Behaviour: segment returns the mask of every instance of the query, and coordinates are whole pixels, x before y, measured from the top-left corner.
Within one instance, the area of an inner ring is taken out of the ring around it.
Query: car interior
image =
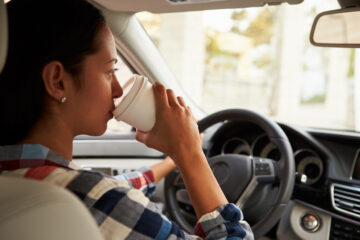
[[[284,6],[291,9],[317,1],[311,0],[200,0],[95,0],[90,2],[102,11],[114,36],[122,70],[118,78],[122,85],[133,73],[147,76],[151,82],[160,81],[184,98],[198,119],[199,131],[204,134],[203,149],[213,172],[228,200],[241,208],[254,233],[256,239],[266,240],[271,239],[285,240],[294,239],[360,239],[360,54],[357,50],[360,46],[360,2],[356,0],[338,0],[328,6],[322,1],[324,11],[318,12],[315,7],[310,8],[309,22],[306,29],[306,48],[312,48],[316,54],[326,56],[330,63],[324,67],[327,72],[308,74],[309,80],[315,82],[314,78],[324,79],[325,85],[316,89],[331,89],[324,96],[317,93],[297,102],[302,106],[301,113],[308,111],[306,107],[313,103],[312,115],[297,116],[285,119],[271,111],[265,112],[254,103],[268,104],[269,98],[261,94],[252,99],[244,93],[251,91],[246,81],[229,82],[232,91],[222,92],[221,98],[226,99],[231,105],[223,105],[216,101],[202,107],[191,97],[197,82],[188,78],[198,73],[194,68],[189,69],[190,75],[183,74],[188,82],[180,82],[177,68],[183,67],[178,52],[188,51],[188,56],[196,58],[197,48],[181,49],[180,45],[171,45],[162,52],[159,42],[168,36],[171,44],[175,38],[181,43],[188,42],[195,46],[198,29],[193,27],[196,13],[219,11],[213,13],[226,15],[236,23],[229,34],[209,30],[206,38],[214,41],[214,53],[207,49],[206,57],[205,82],[217,81],[209,89],[211,98],[215,98],[216,90],[229,81],[226,77],[217,75],[215,69],[223,66],[224,59],[233,59],[240,68],[249,65],[240,58],[248,53],[237,45],[253,48],[252,43],[257,46],[258,53],[266,50],[265,43],[257,45],[239,33],[252,34],[241,29],[251,26],[244,24],[244,15],[255,21],[260,10],[278,11],[278,16],[294,13],[299,10],[283,10]],[[77,198],[64,189],[32,180],[15,179],[0,176],[0,239],[57,239],[103,239],[92,216]],[[107,133],[98,137],[81,135],[74,139],[73,161],[81,167],[111,175],[116,175],[160,162],[166,155],[136,141],[134,127],[111,120]],[[156,186],[157,190],[151,200],[157,203],[162,212],[187,232],[192,233],[197,220],[196,215],[179,172],[175,170]],[[275,53],[275,59],[282,58],[284,63],[297,56],[305,61],[301,68],[310,69],[317,64],[328,64],[315,62],[316,56],[304,57],[309,52],[297,52],[298,43],[288,48],[291,54],[285,56],[287,36],[267,38],[283,50]],[[295,81],[269,87],[265,82],[251,83],[257,88],[271,88],[285,100],[279,104],[283,109],[283,114],[298,111],[291,109],[293,89],[302,89],[307,83],[298,86]],[[0,73],[6,60],[7,46],[7,30],[6,1],[0,1]],[[186,27],[192,30],[181,35],[151,32],[151,27],[165,20],[176,22],[176,32]],[[289,62],[278,75],[271,76],[269,59],[264,68],[258,67],[266,79],[281,78],[298,74]],[[337,56],[344,55],[339,49],[348,50],[346,57],[350,62],[343,72],[351,81],[339,86],[342,60]],[[292,21],[282,21],[279,26],[290,30],[295,34],[304,22],[294,20],[296,13]],[[332,112],[336,126],[328,124],[325,110]],[[267,21],[263,21],[259,32],[255,32],[255,36],[264,34]],[[190,21],[182,25],[176,20],[190,15]],[[340,102],[350,103],[351,111],[345,112]],[[341,119],[351,120],[351,128],[339,123]],[[210,55],[225,48],[228,55]],[[203,110],[217,104],[218,110]],[[249,78],[244,69],[240,79]],[[240,55],[235,56],[233,48],[239,48]],[[223,24],[219,19],[217,23],[209,21],[210,25]],[[316,122],[315,115],[320,117],[323,122]],[[224,95],[239,94],[239,98]],[[350,91],[350,95],[342,94],[345,90]],[[271,98],[273,102],[279,102],[278,98]],[[333,52],[321,52],[326,48]],[[315,87],[310,87],[308,92],[314,91]],[[63,232],[59,225],[68,230]],[[248,64],[262,64],[257,61]],[[166,51],[176,54],[167,55]],[[336,76],[329,76],[330,72]]]

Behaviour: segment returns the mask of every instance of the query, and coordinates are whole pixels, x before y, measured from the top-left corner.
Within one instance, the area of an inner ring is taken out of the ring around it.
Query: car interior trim
[[[74,140],[73,149],[73,157],[84,157],[88,156],[97,157],[113,157],[120,156],[137,157],[162,158],[164,157],[163,153],[151,148],[146,147],[145,145],[135,140],[128,139],[128,140],[122,139],[124,140]]]
[[[257,7],[267,5],[278,5],[282,3],[294,4],[298,4],[304,1],[302,0],[244,0],[240,1],[236,0],[216,1],[203,0],[201,1],[191,1],[195,4],[173,4],[166,0],[154,0],[150,1],[146,0],[120,1],[116,0],[96,0],[96,2],[109,9],[116,11],[130,11],[132,12],[147,11],[155,13],[161,13],[180,12],[202,10],[219,9],[234,8]]]
[[[295,199],[291,201],[293,201],[300,204],[313,209],[317,211],[328,215],[332,217],[332,218],[336,218],[341,220],[347,222],[355,224],[360,225],[360,221],[355,219],[349,219],[351,218],[344,216],[346,215],[341,215],[338,213],[331,211],[326,210],[320,207],[312,205],[312,204],[303,201],[301,200]]]
[[[323,129],[318,129],[309,128],[305,129],[308,133],[314,136],[336,136],[351,139],[351,140],[360,138],[360,133],[358,132],[346,131],[342,131]]]
[[[296,234],[299,238],[306,239],[311,239],[315,240],[319,239],[329,239],[330,235],[331,223],[331,218],[329,215],[319,212],[315,210],[299,204],[295,202],[293,206],[292,205],[292,209],[290,217],[290,223],[292,228]],[[319,217],[320,221],[320,227],[316,230],[318,231],[310,232],[304,229],[301,225],[301,221],[302,217],[307,214],[312,214]]]
[[[340,212],[345,214],[356,218],[360,218],[360,212],[358,209],[359,213],[358,214],[351,210],[350,208],[355,209],[355,203],[353,202],[359,202],[359,207],[360,205],[360,193],[360,189],[358,188],[345,185],[341,184],[333,183],[330,187],[331,202],[334,209]],[[349,195],[353,195],[354,191],[358,193],[358,195],[354,195],[354,199],[352,199],[346,196],[347,195],[346,191],[348,190],[349,191]],[[335,193],[335,189],[341,192],[343,192],[343,194],[339,193]],[[343,208],[339,207],[343,204]],[[346,208],[349,208],[349,210],[346,210]],[[338,201],[338,203],[335,202]],[[345,199],[347,200],[342,200]]]
[[[7,55],[8,39],[8,32],[7,13],[6,8],[4,3],[3,0],[0,6],[0,50],[0,74],[5,64],[6,59]]]
[[[73,162],[79,166],[85,169],[91,170],[95,168],[100,168],[112,170],[113,174],[115,169],[119,171],[130,171],[138,169],[139,166],[144,166],[148,167],[154,164],[158,163],[162,161],[161,159],[153,158],[148,158],[150,159],[144,158],[135,159],[127,158],[115,159],[94,158],[96,159],[87,158],[81,159],[75,158],[74,157]]]

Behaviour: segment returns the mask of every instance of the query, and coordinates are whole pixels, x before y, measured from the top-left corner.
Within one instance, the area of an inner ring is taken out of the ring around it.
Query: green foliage
[[[206,52],[212,56],[213,55],[217,55],[221,54],[221,50],[218,43],[217,42],[216,37],[217,33],[215,31],[213,32],[207,29],[205,38],[206,40]]]
[[[242,34],[242,31],[238,28],[240,27],[234,26],[233,25],[230,31],[234,33],[241,34]]]
[[[254,63],[256,67],[260,69],[263,68],[267,67],[268,66],[272,63],[273,60],[269,54],[263,54],[261,58],[257,59],[258,60],[254,62],[256,63]]]
[[[253,42],[253,46],[256,47],[263,44],[270,44],[273,33],[273,28],[275,19],[275,15],[274,10],[268,9],[270,8],[266,8],[257,13],[256,17],[252,19],[247,10],[233,11],[231,17],[233,21],[233,25],[230,31],[237,34],[250,38]],[[232,61],[229,59],[239,58],[238,54],[226,52],[222,51],[220,43],[218,42],[219,36],[224,33],[215,30],[207,29],[206,32],[206,64],[210,64],[213,58],[219,57],[223,57],[229,61]],[[270,65],[272,61],[271,57],[265,54],[264,56],[257,58],[255,62],[255,66],[259,68],[264,68]],[[229,68],[229,66],[211,66],[214,68],[220,68],[224,70]],[[244,29],[239,26],[248,26]],[[232,67],[235,64],[231,63]],[[248,23],[243,25],[242,23]]]
[[[235,21],[241,21],[245,19],[246,19],[247,15],[247,14],[246,10],[242,10],[238,11],[234,10],[231,16],[231,19]]]
[[[219,44],[217,40],[217,36],[222,33],[214,30],[207,29],[205,38],[206,42],[206,52],[207,54],[206,59],[206,63],[209,63],[210,59],[217,56],[227,56],[231,57],[232,55],[231,53],[223,52],[219,46]]]
[[[244,34],[254,40],[254,45],[256,46],[262,44],[269,44],[271,40],[274,22],[274,16],[270,9],[264,9],[264,10],[260,12],[258,16],[250,23],[249,27],[245,30]]]
[[[249,23],[248,27],[243,31],[238,27],[240,22],[247,20],[247,13],[245,10],[237,11],[233,11],[231,18],[234,22],[234,24],[231,30],[233,32],[238,33],[251,38],[253,41],[255,46],[263,44],[269,44],[271,40],[273,34],[272,34],[274,23],[274,13],[269,8],[265,8],[265,9],[261,11],[251,23]]]
[[[325,103],[326,97],[326,95],[324,94],[318,94],[316,95],[315,95],[308,99],[303,99],[301,100],[301,104],[310,104]]]
[[[351,49],[350,52],[350,58],[348,71],[347,76],[347,78],[351,78],[354,77],[355,69],[354,70],[355,60],[355,49]]]

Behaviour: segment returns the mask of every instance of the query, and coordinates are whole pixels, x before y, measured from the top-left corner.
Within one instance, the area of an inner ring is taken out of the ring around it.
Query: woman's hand
[[[227,203],[227,200],[216,180],[212,172],[205,156],[202,150],[202,141],[198,129],[197,122],[190,110],[185,104],[182,98],[177,98],[172,90],[166,90],[164,86],[159,83],[155,83],[154,88],[156,107],[156,122],[154,127],[150,132],[146,133],[138,131],[136,133],[136,139],[149,147],[154,148],[170,156],[174,161],[180,172],[185,184],[197,215],[199,217],[206,213],[213,211],[218,207]]]
[[[178,159],[182,159],[192,153],[197,153],[202,150],[201,146],[202,142],[198,129],[197,122],[190,109],[184,102],[181,97],[176,97],[173,91],[165,88],[161,83],[157,82],[153,84],[156,106],[156,121],[155,125],[151,131],[146,133],[139,131],[136,132],[136,139],[149,147],[154,148],[173,158],[176,164]]]

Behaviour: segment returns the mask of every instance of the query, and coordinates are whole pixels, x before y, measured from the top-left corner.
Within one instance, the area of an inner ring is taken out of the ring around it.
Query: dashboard
[[[277,234],[277,239],[298,239],[306,237],[305,239],[360,239],[360,134],[349,132],[305,129],[284,124],[279,124],[287,136],[292,146],[297,176],[302,176],[303,181],[296,181],[293,192],[291,203],[278,227]],[[240,121],[231,121],[215,125],[205,131],[204,151],[208,157],[224,154],[240,154],[277,160],[281,158],[280,153],[275,144],[271,142],[263,130],[253,123]],[[292,225],[281,229],[282,222]],[[315,227],[305,224],[316,222]]]
[[[284,214],[279,222],[269,234],[271,239],[284,240],[311,239],[360,239],[360,151],[360,134],[351,132],[310,129],[279,123],[288,138],[293,150],[296,172],[306,176],[306,181],[297,181],[294,186],[292,197]],[[163,154],[135,141],[134,133],[119,140],[119,136],[109,136],[105,139],[95,139],[87,137],[79,138],[74,142],[74,160],[78,165],[100,171],[105,170],[112,175],[121,170],[128,170],[135,169],[141,166],[149,166],[163,159]],[[263,130],[253,123],[241,121],[228,122],[214,124],[204,132],[204,142],[203,149],[208,158],[221,154],[229,153],[270,158],[275,160],[281,157],[276,145],[269,141]],[[195,213],[188,198],[178,196],[183,200],[180,206],[188,217],[189,222],[196,221]],[[159,203],[166,212],[166,207],[164,197],[164,181],[157,184],[157,190],[152,200]],[[277,194],[271,194],[272,187],[259,189],[258,191],[266,191],[266,200]],[[260,198],[262,208],[267,208],[266,203],[272,203]],[[249,219],[244,211],[245,219],[250,222],[257,219]]]

